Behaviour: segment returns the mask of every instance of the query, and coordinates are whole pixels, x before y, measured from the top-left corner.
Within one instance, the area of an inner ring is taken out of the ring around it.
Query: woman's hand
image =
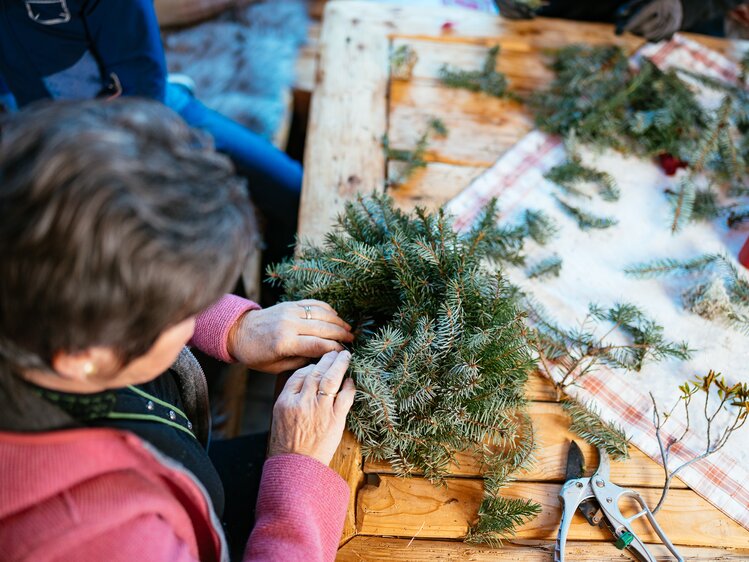
[[[350,361],[349,351],[333,352],[324,355],[319,362],[298,370],[289,378],[274,407],[269,447],[269,456],[291,453],[309,456],[328,466],[340,442],[344,429],[346,416],[354,402],[355,388],[352,379],[347,378],[340,391],[341,383]]]
[[[274,374],[298,368],[330,351],[343,351],[343,344],[353,341],[351,326],[341,319],[330,305],[321,301],[309,299],[300,301],[281,303],[265,309],[248,311],[236,323],[229,334],[227,349],[233,358],[253,369]]]

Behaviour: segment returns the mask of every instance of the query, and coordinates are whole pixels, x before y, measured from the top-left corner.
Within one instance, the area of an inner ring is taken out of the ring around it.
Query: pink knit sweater
[[[247,311],[261,309],[259,305],[249,300],[231,294],[227,294],[197,317],[195,331],[189,345],[197,348],[209,355],[225,362],[234,362],[227,349],[228,336],[232,326]]]
[[[225,541],[207,495],[197,480],[177,463],[162,455],[131,433],[108,429],[76,429],[41,433],[0,432],[0,551],[3,560],[37,562],[74,560],[78,562],[108,561],[175,562],[225,560]],[[309,457],[291,454],[272,457],[265,462],[257,503],[256,522],[245,553],[244,561],[322,562],[334,560],[348,502],[348,485],[333,470]],[[257,304],[228,295],[199,317],[192,344],[217,357],[230,360],[225,337],[234,321]]]

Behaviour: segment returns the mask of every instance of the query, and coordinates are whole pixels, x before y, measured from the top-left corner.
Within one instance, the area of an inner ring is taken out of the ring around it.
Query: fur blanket
[[[298,49],[306,40],[308,19],[306,5],[303,0],[262,0],[243,7],[230,10],[215,19],[180,30],[164,32],[164,43],[169,72],[185,74],[195,82],[195,94],[205,104],[268,138],[272,139],[285,114],[287,101],[285,94],[293,84],[295,66]]]

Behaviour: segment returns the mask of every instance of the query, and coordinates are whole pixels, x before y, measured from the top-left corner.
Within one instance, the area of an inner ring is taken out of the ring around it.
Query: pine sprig
[[[387,180],[387,185],[395,185],[404,183],[417,169],[426,167],[427,163],[426,156],[430,142],[433,137],[446,137],[448,134],[448,129],[442,120],[438,118],[431,118],[428,123],[426,130],[422,133],[417,141],[416,146],[413,150],[407,149],[394,149],[390,147],[388,134],[383,136],[382,143],[386,158],[390,160],[395,160],[404,162],[405,166],[397,178],[391,180]]]
[[[683,360],[690,358],[692,351],[685,342],[677,343],[665,339],[663,327],[649,318],[637,307],[629,303],[618,303],[606,308],[590,304],[588,313],[578,327],[565,328],[555,322],[552,317],[540,304],[525,296],[523,306],[528,314],[530,329],[530,339],[536,351],[538,368],[552,383],[560,396],[571,385],[576,384],[600,365],[631,371],[639,371],[646,362],[658,362],[669,358]],[[624,343],[609,339],[614,332],[627,339]]]
[[[571,399],[565,399],[562,403],[563,408],[571,418],[570,430],[578,435],[591,445],[605,449],[609,456],[616,461],[622,461],[629,458],[629,441],[622,429],[616,425],[602,419],[599,412],[590,404],[583,404]]]
[[[561,208],[572,218],[577,222],[579,228],[585,231],[593,229],[604,229],[609,228],[618,224],[618,220],[612,217],[603,217],[595,215],[579,207],[573,205],[556,196],[554,197]]]
[[[464,70],[444,65],[440,68],[439,75],[440,82],[447,87],[465,89],[475,92],[483,92],[491,96],[500,98],[509,96],[507,89],[508,81],[504,74],[496,70],[497,58],[501,48],[497,45],[488,50],[480,71]]]
[[[554,238],[559,231],[559,228],[555,221],[545,213],[539,210],[526,209],[523,216],[523,224],[525,231],[530,238],[540,245],[545,245]]]
[[[497,224],[497,217],[499,213],[495,199],[491,199],[481,216],[475,221],[471,231],[471,237],[477,241],[477,247],[484,253],[485,257],[493,261],[518,266],[524,266],[526,258],[524,252],[526,242],[528,238],[540,245],[545,245],[555,237],[559,230],[557,223],[543,211],[527,209],[517,224]]]
[[[626,274],[636,278],[652,278],[656,277],[693,275],[697,276],[696,281],[682,293],[682,302],[685,308],[709,320],[721,320],[738,331],[749,334],[749,280],[741,273],[727,256],[720,254],[706,254],[687,260],[664,259],[631,266],[625,269]]]
[[[673,218],[671,226],[671,231],[675,233],[683,229],[686,224],[690,222],[697,192],[693,177],[689,176],[684,178],[680,181],[678,190],[673,199]]]
[[[406,81],[411,79],[414,67],[418,60],[418,56],[413,48],[409,45],[404,44],[399,46],[391,52],[390,59],[390,63],[391,77],[396,80]]]
[[[715,219],[728,212],[729,208],[720,204],[717,193],[713,188],[709,187],[703,189],[695,188],[692,184],[689,189],[693,191],[693,199],[689,204],[688,219],[692,221],[710,221]],[[666,188],[665,193],[671,200],[675,208],[679,205],[678,199],[681,195],[681,189],[677,192]],[[679,228],[683,227],[683,221]]]
[[[668,359],[686,360],[690,358],[693,351],[686,342],[671,342],[666,340],[663,335],[663,328],[647,316],[637,307],[629,303],[617,303],[606,310],[595,305],[590,305],[589,310],[591,316],[599,320],[606,320],[610,322],[617,328],[628,334],[632,339],[632,345],[625,349],[618,349],[614,347],[601,347],[605,360],[611,365],[631,370],[640,371],[645,361],[649,359],[658,362]]]
[[[552,277],[558,277],[562,268],[562,259],[558,256],[554,255],[543,259],[530,267],[526,273],[529,278],[537,278],[542,279]]]
[[[629,266],[624,270],[625,274],[637,278],[645,279],[658,277],[673,274],[686,274],[703,271],[720,259],[720,254],[705,254],[689,260],[678,260],[670,258],[654,260],[654,261]]]
[[[567,194],[590,198],[589,194],[581,189],[584,184],[591,183],[595,185],[601,198],[606,201],[615,201],[619,199],[620,193],[615,180],[610,174],[583,165],[579,158],[573,156],[565,162],[550,169],[544,177],[558,186]]]
[[[484,543],[496,547],[502,547],[502,541],[511,539],[516,533],[515,529],[540,514],[542,509],[541,505],[529,499],[521,499],[489,496],[484,498],[479,508],[479,521],[470,530],[465,542],[474,543]]]
[[[506,230],[497,226],[496,205],[490,204],[476,226],[464,235],[456,234],[448,216],[419,209],[409,215],[395,208],[392,199],[384,195],[372,195],[347,204],[335,230],[326,237],[323,247],[304,247],[296,260],[288,260],[268,270],[271,281],[284,286],[288,299],[318,298],[331,304],[360,334],[353,346],[351,371],[358,388],[348,425],[361,444],[365,458],[389,461],[398,475],[422,474],[436,484],[443,480],[456,451],[473,452],[485,461],[485,492],[490,500],[481,512],[491,518],[504,518],[505,524],[487,523],[487,538],[492,527],[509,535],[519,513],[532,513],[500,500],[499,493],[516,471],[530,464],[534,445],[532,427],[525,411],[524,385],[532,364],[523,317],[515,296],[501,274],[484,269],[483,261],[502,246]]]

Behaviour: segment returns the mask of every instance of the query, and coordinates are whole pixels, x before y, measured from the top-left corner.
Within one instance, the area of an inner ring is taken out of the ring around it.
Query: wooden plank
[[[400,38],[415,40],[419,39],[449,43],[471,43],[485,46],[494,43],[500,36],[503,48],[510,50],[536,52],[546,49],[556,49],[569,44],[583,42],[591,44],[617,44],[631,53],[645,42],[642,38],[629,34],[615,36],[614,25],[547,18],[537,18],[525,21],[513,21],[477,12],[448,9],[431,9],[428,13],[400,8],[390,8],[389,13],[366,2],[359,2],[357,11],[362,19],[373,17],[385,17],[391,34]],[[452,25],[449,30],[442,29],[443,24],[449,21]],[[340,7],[350,3],[338,3]]]
[[[321,20],[327,0],[307,0],[308,9],[308,13],[310,18],[317,21]]]
[[[347,200],[352,199],[359,192],[369,192],[383,187],[385,168],[381,140],[386,128],[386,109],[389,41],[379,22],[371,23],[356,16],[357,10],[343,10],[335,3],[329,3],[326,7],[320,41],[320,60],[311,110],[305,156],[305,171],[299,220],[299,232],[302,238],[314,241],[320,241]]]
[[[528,471],[515,475],[519,481],[538,481],[563,482],[565,478],[566,460],[569,443],[574,439],[581,448],[588,467],[588,476],[598,466],[598,454],[596,449],[569,431],[569,418],[562,408],[561,404],[549,402],[532,402],[529,406],[529,413],[533,421],[537,441],[536,462]],[[623,486],[632,487],[663,487],[663,471],[662,467],[636,448],[632,447],[630,460],[611,464],[611,481]],[[473,454],[459,452],[456,456],[457,464],[452,465],[449,470],[450,476],[461,477],[480,477],[484,469],[481,462]],[[393,474],[393,469],[388,463],[369,461],[364,464],[364,473]],[[675,481],[673,485],[677,488],[687,488],[681,481]]]
[[[403,183],[389,187],[388,192],[393,198],[397,206],[405,210],[410,210],[417,206],[424,207],[432,211],[436,210],[462,191],[472,180],[483,172],[487,168],[480,166],[462,166],[440,163],[430,163],[424,168],[418,169]],[[393,180],[400,177],[405,163],[391,160],[388,164],[388,180]]]
[[[365,485],[359,492],[356,521],[358,534],[426,538],[462,538],[476,518],[483,491],[482,480],[463,478],[448,479],[444,486],[436,487],[422,479],[407,479],[390,476],[371,476],[375,483]],[[749,548],[749,536],[746,530],[711,506],[708,502],[689,489],[676,489],[670,491],[668,499],[658,516],[659,523],[674,544],[698,546],[708,546],[719,544],[726,547]],[[555,538],[561,515],[558,496],[561,486],[557,484],[516,482],[506,488],[503,495],[514,498],[531,498],[542,505],[542,512],[533,520],[518,528],[518,538],[551,540]],[[608,532],[598,527],[591,526],[577,513],[570,527],[569,540],[611,540]],[[657,536],[641,518],[632,524],[635,531],[645,542],[658,542]],[[659,498],[659,490],[648,488],[635,488],[651,506]],[[620,506],[625,515],[634,513]]]
[[[537,371],[530,373],[528,381],[526,384],[525,395],[528,400],[547,402],[554,402],[558,401],[558,396],[553,386],[544,375]]]
[[[549,541],[529,545],[508,543],[499,549],[453,541],[416,540],[378,537],[357,536],[340,549],[336,558],[337,562],[498,562],[502,561],[515,562],[548,562],[553,559],[554,543]],[[597,543],[572,541],[567,544],[566,553],[567,559],[577,562],[622,562],[632,559],[628,555],[618,550],[610,543]],[[679,546],[679,552],[684,558],[691,561],[736,562],[749,560],[749,550]],[[672,561],[673,558],[661,544],[647,545],[657,561]]]
[[[316,81],[321,25],[317,20],[309,23],[306,43],[300,48],[295,65],[295,80],[293,89],[306,92],[312,92]]]
[[[471,43],[446,43],[434,40],[409,39],[396,36],[393,41],[393,49],[403,45],[409,45],[419,58],[413,68],[412,81],[438,84],[441,67],[445,64],[467,70],[478,70],[482,68],[489,47],[496,45],[500,46],[497,69],[507,76],[511,89],[525,94],[549,83],[553,77],[553,72],[548,68],[546,56],[535,50],[531,50],[528,45],[507,37],[499,36],[484,39],[481,44]]]
[[[360,445],[351,432],[346,430],[339,446],[329,466],[341,475],[349,486],[350,494],[348,506],[340,543],[343,544],[356,534],[356,523],[355,519],[357,492],[364,482],[364,476],[362,468],[363,459]]]
[[[470,166],[489,167],[500,156],[533,128],[533,121],[531,117],[519,102],[491,97],[485,94],[471,92],[463,89],[454,89],[430,83],[394,81],[390,93],[390,125],[388,136],[392,148],[412,148],[425,130],[430,119],[437,117],[445,123],[449,133],[445,138],[433,138],[430,142],[427,153],[428,160]]]

